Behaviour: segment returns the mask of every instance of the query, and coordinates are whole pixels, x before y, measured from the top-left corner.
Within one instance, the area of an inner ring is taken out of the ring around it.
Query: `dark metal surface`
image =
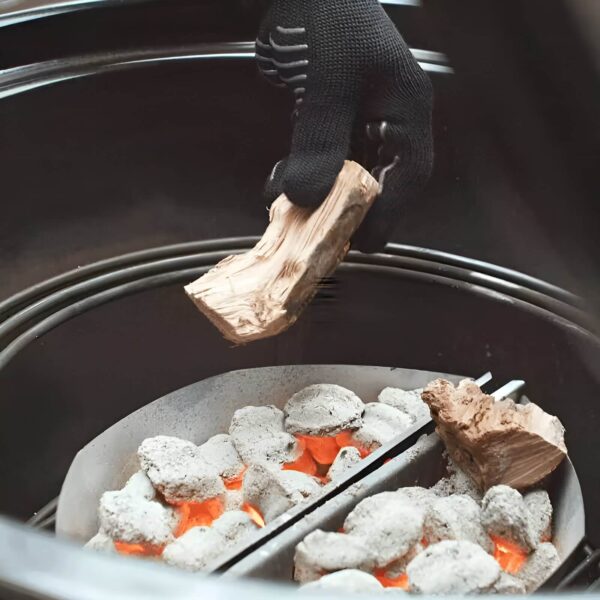
[[[0,229],[0,297],[6,297],[38,281],[86,264],[129,251],[217,236],[256,235],[264,228],[265,216],[261,195],[262,182],[276,161],[286,154],[289,137],[289,101],[260,81],[249,58],[225,61],[190,56],[215,52],[225,44],[253,38],[259,17],[235,1],[164,0],[143,2],[97,3],[93,10],[80,10],[3,27],[0,47],[0,82],[29,86],[90,71],[95,75],[43,86],[0,100],[4,211]],[[472,107],[473,93],[487,87],[476,79],[505,73],[503,55],[519,66],[532,64],[526,52],[517,53],[511,35],[493,29],[480,40],[476,34],[479,22],[460,17],[456,10],[438,19],[430,1],[423,6],[385,5],[412,47],[442,52],[450,49],[460,60],[460,80],[432,71],[436,95],[436,165],[433,179],[418,205],[408,208],[393,240],[488,260],[538,276],[588,296],[592,295],[596,236],[585,233],[595,221],[580,215],[591,206],[580,182],[570,191],[553,183],[563,172],[542,160],[556,146],[539,136],[544,124],[538,118],[535,130],[522,118],[501,132],[514,136],[499,149],[496,124],[486,116],[501,115],[502,103],[481,117],[484,105]],[[527,75],[506,85],[508,99],[514,88],[530,107],[541,97],[546,107],[563,94],[551,78],[565,76],[563,59],[560,71],[543,70],[534,89],[523,89],[523,81],[534,81]],[[553,27],[561,21],[555,9],[539,11],[550,19],[527,19],[531,28]],[[574,30],[553,36],[557,52],[572,48]],[[588,161],[590,143],[563,149]],[[486,41],[493,36],[512,48],[503,54]],[[567,121],[580,95],[572,94],[572,105],[559,111]],[[584,81],[584,57],[573,60]],[[449,42],[469,39],[461,53]],[[528,188],[513,175],[528,171]],[[470,58],[486,69],[484,75],[467,63]],[[447,66],[423,55],[430,68]],[[536,151],[515,153],[525,143]],[[539,51],[534,65],[546,65]],[[559,122],[555,110],[547,123]],[[514,35],[529,39],[523,28]],[[515,150],[514,162],[504,159]],[[593,139],[590,125],[585,139]]]
[[[4,313],[4,320],[0,324],[0,348],[18,335],[32,339],[67,319],[66,315],[77,315],[80,306],[95,306],[93,300],[86,304],[83,300],[104,290],[123,283],[119,290],[126,290],[128,282],[133,284],[132,290],[140,289],[137,282],[149,275],[156,275],[192,267],[211,266],[228,255],[242,252],[250,248],[257,240],[253,238],[225,241],[225,250],[184,255],[182,246],[148,251],[145,256],[166,256],[161,259],[137,264],[143,255],[136,253],[129,256],[118,257],[112,262],[104,261],[96,266],[91,265],[86,269],[88,276],[84,281],[81,273],[75,272],[41,284],[0,305],[0,314]],[[386,254],[367,256],[352,251],[344,263],[398,268],[414,270],[485,286],[500,292],[508,291],[510,295],[569,319],[591,329],[596,325],[578,306],[581,302],[576,297],[543,282],[478,261],[471,262],[448,254],[439,257],[445,262],[434,261],[440,254],[423,249],[389,245]],[[219,242],[208,242],[190,245],[190,250],[217,247]],[[0,355],[0,363],[4,364],[7,355],[15,352],[18,346],[13,345]],[[29,298],[30,304],[11,314],[10,308],[25,304]],[[44,316],[48,318],[33,330],[33,325]],[[59,315],[53,316],[51,312],[63,308]],[[110,264],[114,265],[111,271],[102,273],[110,268]],[[169,258],[170,251],[177,256]],[[96,269],[100,274],[94,276]]]

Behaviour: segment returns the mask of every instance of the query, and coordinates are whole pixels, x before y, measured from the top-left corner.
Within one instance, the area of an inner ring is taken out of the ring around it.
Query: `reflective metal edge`
[[[99,53],[58,59],[0,70],[0,99],[4,98],[45,86],[83,77],[147,66],[155,66],[169,62],[216,60],[254,60],[254,42],[238,42],[193,44],[180,47],[138,49],[131,51],[119,51]],[[450,74],[454,71],[447,63],[447,59],[443,54],[419,49],[410,49],[423,69],[429,72],[443,74]],[[437,62],[431,62],[435,56]]]
[[[42,0],[5,0],[0,3],[0,27],[12,25],[35,19],[84,10],[120,6],[131,4],[142,4],[147,0],[66,0],[62,1]],[[421,0],[379,0],[382,5],[417,7],[421,6]]]

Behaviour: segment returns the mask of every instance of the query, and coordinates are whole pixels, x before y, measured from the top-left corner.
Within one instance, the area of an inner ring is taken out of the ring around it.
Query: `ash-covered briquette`
[[[530,526],[529,512],[522,496],[517,490],[505,485],[498,485],[489,489],[484,496],[482,503],[481,523],[490,536],[497,536],[514,543],[524,550],[530,551],[536,547],[535,537]]]
[[[374,450],[397,437],[412,426],[412,420],[408,415],[390,406],[376,402],[365,404],[361,427],[355,431],[352,435],[353,440],[368,450]]]
[[[132,477],[122,490],[106,492],[101,496],[98,513],[100,529],[113,540],[133,544],[148,544],[154,546],[161,546],[173,540],[173,533],[179,521],[176,511],[153,499],[155,493],[152,485],[148,486],[144,475],[138,473]]]
[[[351,593],[360,593],[383,592],[385,589],[379,581],[372,575],[356,569],[347,569],[323,576],[319,580],[308,583],[302,586],[300,590],[307,591],[337,591]]]
[[[464,495],[452,495],[437,500],[429,509],[426,516],[424,526],[424,535],[429,544],[433,544],[445,540],[468,541],[478,544],[488,552],[493,552],[493,543],[481,524],[481,510],[479,506],[471,497]]]
[[[115,553],[116,550],[113,539],[101,530],[83,546],[85,548],[97,551],[111,553]]]
[[[252,465],[245,473],[243,485],[243,500],[257,509],[267,523],[286,512],[293,507],[321,493],[322,489],[318,481],[314,478],[301,472],[290,470],[273,470],[261,465]]]
[[[403,498],[392,492],[384,492],[362,500],[347,517],[344,523],[344,531],[348,536],[357,537],[362,537],[365,545],[373,551],[376,567],[383,567],[405,556],[423,537],[423,512],[417,507],[407,502]]]
[[[225,487],[219,473],[204,461],[197,446],[191,442],[170,436],[157,436],[143,441],[138,450],[138,457],[142,468],[151,481],[154,487],[162,493],[167,501],[171,503],[188,502],[195,502],[199,503],[212,498],[223,498],[225,493]]]
[[[502,571],[492,590],[496,594],[501,594],[505,596],[518,596],[525,594],[525,586],[521,580],[508,573]]]
[[[285,428],[289,433],[313,436],[333,436],[347,430],[356,430],[362,426],[362,416],[365,406],[361,399],[352,391],[335,384],[316,384],[307,387],[296,393],[288,400],[284,408],[285,416]]]
[[[340,449],[334,461],[328,471],[327,478],[330,481],[336,481],[342,479],[346,474],[349,471],[357,464],[361,461],[361,456],[359,450],[351,445]]]
[[[555,546],[551,543],[546,542],[541,544],[532,552],[523,566],[516,575],[519,580],[523,582],[527,593],[532,593],[549,578],[560,565],[560,560]]]
[[[193,527],[166,547],[162,554],[163,560],[168,564],[193,572],[204,571],[226,551],[225,541],[222,535],[212,527]]]
[[[417,486],[409,486],[407,487],[399,488],[396,492],[392,492],[407,502],[419,508],[423,512],[424,516],[429,509],[440,497],[430,489]]]
[[[403,557],[387,565],[385,572],[385,577],[389,579],[397,579],[406,572],[406,568],[411,561],[419,554],[424,551],[426,546],[419,542],[412,547]]]
[[[122,491],[126,491],[131,494],[138,497],[144,498],[148,500],[152,500],[156,498],[156,491],[147,475],[142,471],[138,471],[130,477],[122,489]]]
[[[463,471],[448,457],[447,476],[439,480],[435,485],[430,488],[432,492],[439,496],[449,496],[453,494],[465,495],[469,496],[478,503],[481,503],[482,495],[480,491],[472,479]]]
[[[231,551],[243,540],[256,531],[258,527],[245,512],[233,511],[224,514],[212,523],[212,527],[196,527],[192,528],[165,548],[162,555],[164,560],[169,564],[190,571],[205,571],[227,551]]]
[[[490,591],[501,575],[501,570],[497,562],[478,545],[467,541],[443,541],[430,546],[410,562],[407,568],[410,591],[426,594],[445,594],[452,595],[482,593]]]
[[[224,510],[225,512],[234,510],[238,510],[242,508],[244,501],[243,496],[243,492],[240,488],[239,490],[227,490],[226,492],[224,504]]]
[[[240,475],[245,466],[234,445],[230,435],[224,434],[219,434],[212,437],[199,447],[199,454],[206,464],[215,470],[224,479],[232,479]]]
[[[378,397],[379,402],[390,406],[409,416],[413,424],[430,418],[429,406],[421,399],[422,388],[411,390],[405,390],[398,388],[387,387],[381,391]]]
[[[294,579],[301,583],[305,583],[318,580],[322,575],[347,569],[355,569],[370,572],[375,568],[376,558],[372,550],[368,548],[363,538],[334,532],[326,532],[318,529],[308,535],[297,545],[294,560]]]
[[[536,490],[525,494],[524,501],[528,511],[528,518],[531,531],[534,541],[536,545],[550,540],[552,536],[552,522],[553,508],[548,493],[544,490]]]
[[[294,462],[300,455],[302,451],[295,437],[286,431],[284,425],[284,412],[274,406],[270,405],[258,407],[250,406],[240,409],[235,412],[231,421],[229,432],[233,443],[243,462],[247,465],[259,464],[280,467],[284,464]]]
[[[222,535],[228,547],[233,547],[259,529],[258,525],[254,522],[246,512],[240,511],[231,511],[224,514],[212,523],[213,528]]]

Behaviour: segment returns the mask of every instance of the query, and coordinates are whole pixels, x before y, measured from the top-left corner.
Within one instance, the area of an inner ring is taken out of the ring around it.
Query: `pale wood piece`
[[[349,250],[349,240],[360,224],[374,201],[378,192],[378,182],[356,162],[346,162],[330,194],[320,207],[313,211],[295,206],[282,194],[270,208],[270,223],[262,238],[253,249],[243,255],[229,256],[201,278],[185,287],[186,293],[227,339],[238,345],[279,334],[291,326],[314,295],[320,280],[331,274]]]
[[[517,405],[511,400],[495,401],[493,397],[484,394],[476,384],[469,380],[462,381],[456,388],[452,383],[440,379],[429,384],[422,393],[422,398],[430,408],[432,416],[437,426],[436,431],[444,442],[453,461],[472,478],[483,492],[496,484],[505,484],[517,489],[532,487],[553,471],[568,454],[564,441],[564,428],[558,418],[550,415],[534,404]]]

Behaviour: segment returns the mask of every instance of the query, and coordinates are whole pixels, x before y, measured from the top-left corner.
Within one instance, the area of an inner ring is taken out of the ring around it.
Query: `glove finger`
[[[377,144],[376,157],[376,165],[372,170],[372,175],[379,180],[379,196],[355,236],[353,242],[356,248],[364,252],[381,252],[393,233],[400,218],[401,211],[404,206],[413,202],[426,185],[431,172],[433,161],[431,130],[428,124],[422,127],[414,127],[410,129],[388,121],[382,121],[377,123],[370,123],[367,129],[367,138]]]
[[[298,205],[308,207],[316,207],[328,196],[349,153],[351,132],[354,118],[354,105],[341,102],[333,102],[326,105],[318,103],[307,96],[298,113],[295,124],[290,155],[287,163],[284,181],[284,190],[291,201]]]
[[[267,180],[264,189],[263,196],[269,205],[273,203],[283,192],[283,182],[286,170],[287,159],[283,159],[276,163]]]
[[[380,183],[380,192],[378,196],[352,240],[352,247],[362,252],[367,253],[382,252],[393,234],[399,215],[399,211],[401,204],[395,193],[395,186],[391,185],[382,188]],[[383,175],[384,179],[394,175],[392,172],[398,164],[394,163]]]

